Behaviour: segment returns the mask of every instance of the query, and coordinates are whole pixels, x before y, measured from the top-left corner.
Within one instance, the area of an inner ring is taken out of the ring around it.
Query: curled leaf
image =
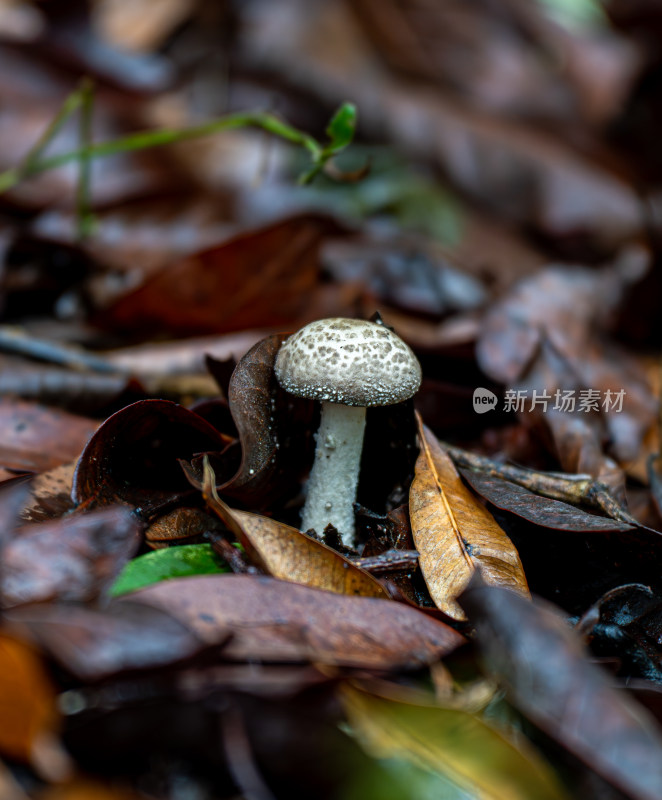
[[[267,508],[276,500],[286,498],[298,491],[301,474],[312,458],[310,428],[314,413],[314,403],[285,392],[276,380],[273,368],[278,351],[286,335],[271,335],[260,341],[246,353],[238,363],[230,379],[228,397],[232,416],[238,432],[242,450],[242,459],[238,472],[218,488],[220,493],[258,508]]]
[[[178,462],[178,458],[190,458],[198,452],[222,451],[229,441],[200,416],[172,402],[163,400],[143,400],[130,405],[115,413],[102,424],[87,444],[77,464],[73,482],[72,497],[77,504],[96,505],[108,505],[121,502],[140,507],[146,515],[161,504],[189,488]]]

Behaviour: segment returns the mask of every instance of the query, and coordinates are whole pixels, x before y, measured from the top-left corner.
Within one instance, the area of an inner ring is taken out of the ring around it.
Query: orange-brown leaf
[[[203,492],[208,503],[244,546],[250,558],[272,576],[285,580],[342,594],[367,596],[388,599],[389,595],[374,577],[328,546],[281,522],[259,515],[232,509],[219,498],[215,489],[215,479],[209,463],[205,460]]]
[[[416,464],[415,477],[410,490],[410,510],[413,538],[419,554],[419,563],[432,598],[439,609],[456,619],[465,619],[465,615],[455,600],[478,567],[486,583],[512,588],[528,596],[528,585],[516,548],[491,515],[463,484],[450,458],[431,431],[425,427],[419,417],[419,436],[421,451]]]

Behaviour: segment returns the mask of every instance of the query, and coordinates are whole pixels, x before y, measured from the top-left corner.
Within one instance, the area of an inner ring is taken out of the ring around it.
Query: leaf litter
[[[662,30],[660,11],[616,2],[431,4],[383,2],[197,4],[175,1],[140,13],[126,3],[9,4],[2,16],[0,227],[0,489],[1,703],[0,785],[24,798],[128,797],[394,797],[659,797],[660,613],[660,496],[655,444],[659,402],[652,378],[659,362],[659,146],[651,121],[660,111],[653,42]],[[415,402],[368,412],[356,511],[359,550],[344,549],[334,529],[315,540],[297,529],[318,426],[316,406],[286,394],[274,379],[273,363],[283,338],[309,320],[329,316],[370,317],[377,311],[417,351],[425,379]],[[555,392],[626,393],[621,412],[555,408]],[[549,405],[506,410],[511,393],[549,393]],[[471,396],[481,386],[496,394],[497,413],[475,414]],[[304,191],[294,185],[297,175],[316,183]]]

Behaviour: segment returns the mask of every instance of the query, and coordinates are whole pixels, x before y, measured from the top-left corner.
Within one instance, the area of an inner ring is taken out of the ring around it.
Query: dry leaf
[[[215,488],[215,477],[209,463],[205,461],[203,492],[208,503],[224,522],[235,534],[250,556],[271,575],[277,578],[341,594],[356,595],[389,599],[389,595],[376,579],[328,546],[283,523],[260,515],[231,509],[219,498]]]
[[[467,619],[455,600],[478,567],[486,583],[512,588],[528,596],[528,586],[517,550],[489,512],[476,500],[462,482],[450,458],[445,452],[432,432],[423,425],[422,420],[418,417],[421,452],[416,464],[415,477],[410,490],[410,510],[413,538],[419,554],[419,563],[432,598],[439,609],[453,618],[462,620]]]

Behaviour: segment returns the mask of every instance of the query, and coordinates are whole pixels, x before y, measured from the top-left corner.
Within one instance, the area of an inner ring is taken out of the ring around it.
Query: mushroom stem
[[[354,511],[353,506],[356,496],[365,424],[366,408],[359,406],[349,406],[338,403],[322,402],[320,426],[317,435],[315,458],[308,485],[307,497],[302,513],[302,530],[314,529],[318,534],[322,534],[327,525],[331,524],[338,530],[345,545],[353,548],[355,541]]]

